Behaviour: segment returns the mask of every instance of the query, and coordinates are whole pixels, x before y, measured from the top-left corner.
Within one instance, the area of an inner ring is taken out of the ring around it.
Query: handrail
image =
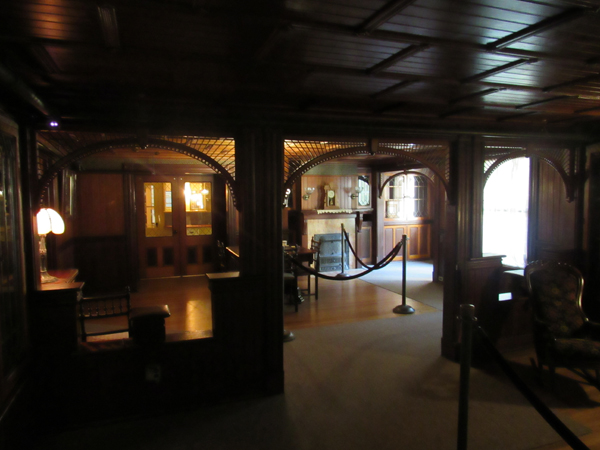
[[[476,319],[473,315],[461,314],[461,319],[465,322],[470,322],[470,325],[463,326],[463,338],[461,343],[461,375],[460,398],[468,398],[468,373],[470,366],[470,356],[467,356],[471,348],[463,348],[463,344],[470,347],[471,338],[471,327],[479,333],[483,346],[513,384],[530,403],[542,417],[561,437],[572,449],[579,450],[590,450],[552,411],[527,385],[510,366],[494,345],[481,326],[475,324]],[[459,407],[459,450],[466,449],[466,432],[467,424],[465,419],[468,414],[468,402],[460,402]],[[461,305],[461,313],[463,312],[463,306],[474,311],[474,305]],[[466,380],[462,379],[464,369]],[[464,362],[462,356],[465,352]]]

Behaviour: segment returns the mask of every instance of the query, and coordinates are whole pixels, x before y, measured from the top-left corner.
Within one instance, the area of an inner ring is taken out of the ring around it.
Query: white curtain
[[[482,250],[484,254],[501,254],[506,256],[503,260],[503,264],[520,267],[525,267],[527,263],[527,236],[529,193],[529,158],[518,158],[506,162],[493,172],[486,184],[484,191],[483,238],[483,246]]]

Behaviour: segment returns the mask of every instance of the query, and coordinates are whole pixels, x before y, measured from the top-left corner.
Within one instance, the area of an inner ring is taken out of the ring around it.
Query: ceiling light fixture
[[[48,128],[52,130],[58,130],[60,127],[60,121],[56,118],[48,118],[47,123]]]

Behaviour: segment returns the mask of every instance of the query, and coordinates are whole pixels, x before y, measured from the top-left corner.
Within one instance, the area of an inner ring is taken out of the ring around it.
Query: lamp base
[[[41,271],[41,282],[42,284],[54,282],[58,281],[58,278],[50,275],[47,271],[43,271],[42,273]]]

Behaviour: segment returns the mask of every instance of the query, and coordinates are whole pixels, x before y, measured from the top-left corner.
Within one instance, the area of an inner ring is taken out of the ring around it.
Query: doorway
[[[215,229],[213,207],[214,177],[209,175],[177,176],[151,175],[153,176],[137,176],[136,181],[136,193],[140,274],[141,278],[153,278],[200,275],[214,270],[215,239],[213,230]]]

